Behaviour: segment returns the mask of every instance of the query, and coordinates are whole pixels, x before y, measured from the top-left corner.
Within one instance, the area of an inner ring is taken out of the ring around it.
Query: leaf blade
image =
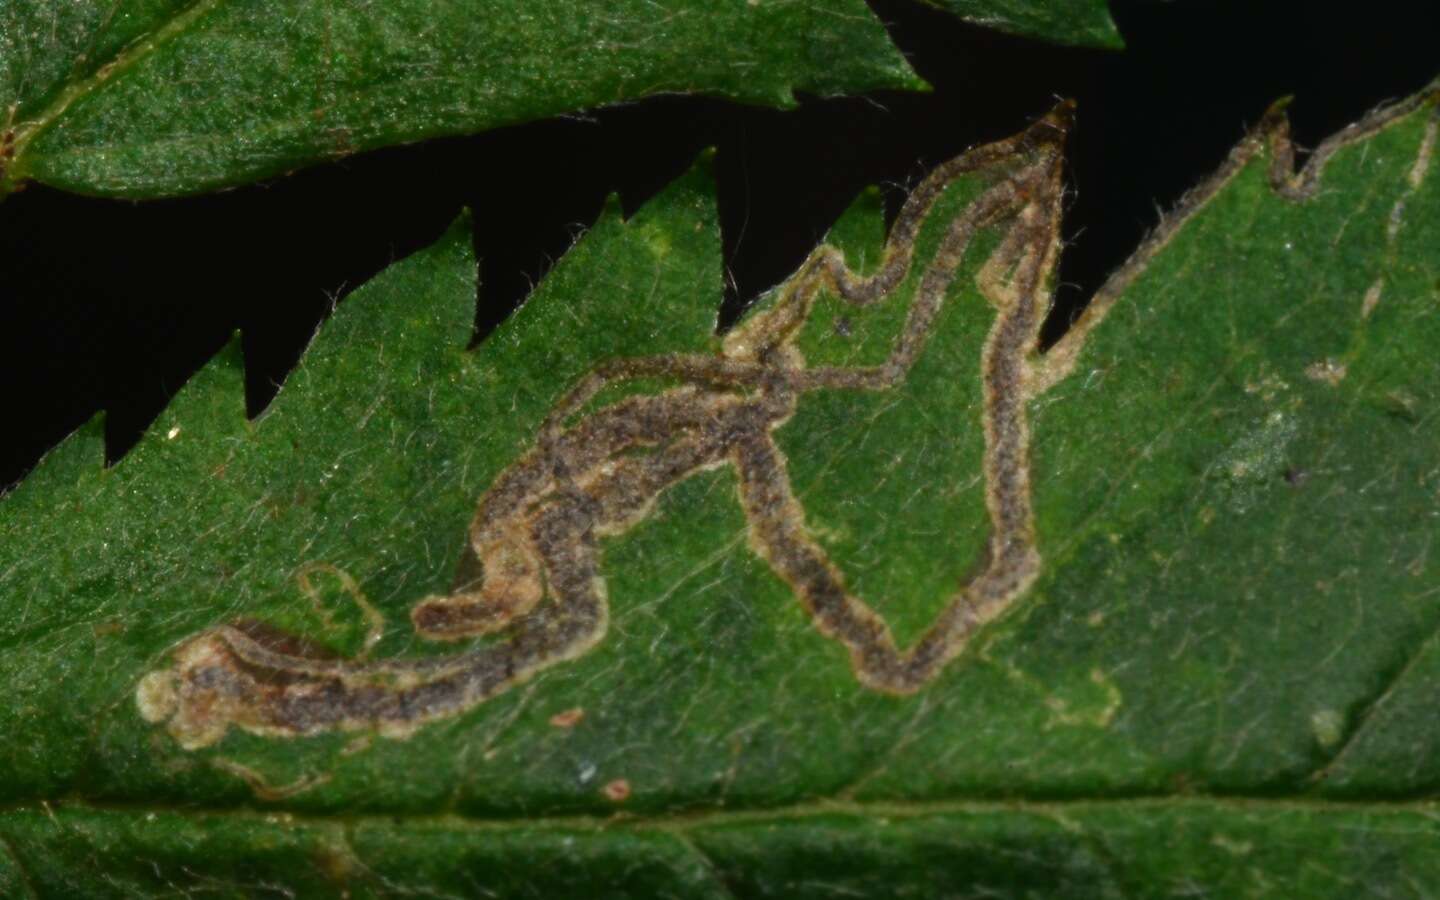
[[[17,702],[0,711],[1,754],[13,868],[34,869],[60,838],[40,805],[66,796],[113,835],[139,834],[141,814],[195,804],[224,816],[258,803],[320,823],[296,858],[323,855],[333,819],[373,815],[361,861],[386,857],[454,889],[450,874],[420,864],[439,845],[497,879],[549,877],[519,864],[528,840],[616,879],[617,892],[760,895],[923,886],[937,872],[1014,887],[1123,892],[1160,884],[1186,860],[1247,891],[1290,876],[1338,896],[1385,858],[1393,877],[1433,884],[1432,722],[1424,715],[1434,669],[1435,575],[1422,551],[1433,533],[1434,334],[1436,187],[1426,152],[1438,130],[1433,92],[1320,149],[1310,176],[1275,168],[1289,146],[1275,130],[1242,144],[1233,163],[1166,227],[1078,332],[1036,365],[1076,368],[1032,401],[1035,488],[1044,571],[1032,594],[917,695],[895,698],[861,687],[842,648],[819,633],[790,590],[749,547],[730,467],[700,474],[662,494],[646,522],[603,545],[614,627],[589,653],[403,741],[232,734],[214,749],[186,750],[135,714],[134,685],[188,635],[243,613],[352,652],[363,624],[341,584],[307,598],[295,575],[311,559],[343,568],[393,621],[376,652],[387,659],[422,654],[403,618],[418,596],[445,590],[474,501],[525,448],[560,393],[598,360],[679,349],[708,353],[721,280],[716,214],[704,164],[624,224],[613,208],[489,342],[464,354],[475,271],[462,222],[435,250],[400,264],[343,306],[264,420],[244,427],[235,372],[175,405],[133,457],[108,473],[85,472],[81,442],[0,504],[0,638],[10,650],[0,669]],[[917,629],[937,611],[933,585],[910,593],[894,587],[914,560],[980,552],[946,535],[918,558],[902,554],[941,512],[908,518],[887,508],[908,491],[865,505],[887,459],[936,494],[927,443],[941,414],[949,463],[971,472],[983,453],[981,402],[954,374],[974,372],[996,312],[975,284],[982,260],[969,258],[912,380],[875,396],[926,413],[860,429],[874,411],[816,401],[777,431],[823,544],[886,618]],[[811,364],[861,362],[891,341],[899,319],[885,303],[859,313],[823,298],[799,343]],[[205,491],[180,489],[206,467],[179,456],[196,415],[229,424],[203,461],[234,467],[212,501],[234,527],[224,554],[186,536]],[[55,510],[45,541],[66,566],[24,560],[27,528],[70,478],[89,501],[111,484],[113,509],[149,506],[154,524],[106,527],[101,505]],[[108,633],[100,591],[72,587],[99,569],[105,540],[124,542],[127,627]],[[860,200],[833,235],[853,264],[878,258],[883,214],[871,196]],[[16,630],[39,585],[64,621],[33,634]],[[1054,881],[1033,883],[1006,860],[1052,853]],[[984,520],[980,498],[950,497],[957,521]],[[968,208],[989,181],[956,186],[950,215]],[[625,852],[642,861],[633,883],[615,873]],[[244,441],[266,445],[269,457],[244,463]],[[237,570],[222,578],[201,571],[228,558]],[[994,231],[976,248],[979,257],[1004,239]]]
[[[668,93],[703,93],[743,102],[789,107],[797,91],[825,96],[923,86],[862,0],[834,0],[825,7],[793,2],[661,5],[625,0],[573,9],[523,0],[485,5],[410,0],[378,9],[307,4],[281,13],[267,4],[182,0],[139,0],[115,6],[97,3],[31,3],[9,0],[0,5],[0,112],[6,117],[0,145],[0,197],[30,179],[81,193],[141,198],[196,193],[277,175],[311,163],[393,144],[478,131]],[[969,0],[944,6],[964,18],[1052,40],[1115,47],[1119,39],[1102,0],[1088,0],[1082,10],[1014,0]]]

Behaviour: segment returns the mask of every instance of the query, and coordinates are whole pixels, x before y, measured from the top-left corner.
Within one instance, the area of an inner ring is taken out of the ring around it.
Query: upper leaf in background
[[[931,4],[947,10],[962,18],[988,27],[1059,43],[1110,48],[1118,48],[1123,44],[1110,14],[1107,0],[925,0]]]
[[[828,95],[923,87],[863,0],[780,0],[551,2],[547,0],[409,0],[370,4],[130,0],[113,4],[96,0],[0,0],[0,195],[31,179],[82,193],[143,197],[199,192],[276,174],[319,160],[433,136],[473,132],[667,92],[696,92],[752,103],[791,106],[796,91]],[[971,0],[959,13],[995,25],[1023,21],[1026,32],[1059,40],[1116,42],[1104,4],[1088,0],[1077,14],[1022,15],[1051,4],[1010,0]]]
[[[136,688],[190,637],[221,622],[255,618],[353,656],[366,649],[363,597],[390,620],[372,658],[435,658],[405,619],[415,601],[449,587],[476,499],[529,448],[554,400],[601,359],[710,350],[721,277],[713,188],[702,165],[622,223],[613,206],[489,340],[467,353],[476,267],[465,224],[350,295],[260,420],[243,420],[238,353],[220,356],[183,390],[131,455],[106,471],[94,426],[59,446],[0,507],[0,889],[54,895],[280,885],[296,892],[572,895],[802,897],[968,894],[1182,895],[1201,882],[1223,896],[1431,893],[1440,881],[1434,796],[1440,784],[1437,534],[1440,258],[1439,95],[1433,90],[1326,143],[1297,178],[1277,119],[1247,141],[1099,294],[1091,314],[1036,367],[1031,414],[1038,579],[1017,607],[917,694],[892,697],[861,685],[843,648],[817,631],[790,588],[750,547],[732,465],[700,473],[666,491],[641,523],[600,543],[612,618],[605,640],[529,682],[400,740],[229,732],[214,745],[187,749],[136,711]],[[987,537],[985,392],[1014,388],[981,376],[996,312],[975,281],[1007,232],[982,232],[907,379],[887,391],[815,390],[775,433],[810,529],[847,578],[909,645],[973,571]],[[901,326],[914,288],[859,311],[822,296],[800,340],[810,365],[874,362]],[[829,236],[862,271],[881,258],[882,209],[866,193]],[[957,182],[946,200],[962,211],[992,185],[980,177]]]

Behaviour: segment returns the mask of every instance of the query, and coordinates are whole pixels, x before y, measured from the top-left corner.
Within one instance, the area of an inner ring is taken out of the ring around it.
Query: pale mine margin
[[[1036,381],[1029,389],[1038,394],[1072,374],[1089,335],[1099,326],[1122,295],[1145,270],[1150,262],[1206,204],[1230,183],[1250,161],[1269,148],[1272,155],[1268,178],[1274,191],[1287,200],[1301,203],[1314,195],[1329,159],[1341,148],[1371,138],[1412,113],[1428,106],[1434,107],[1423,136],[1422,145],[1407,180],[1411,193],[1419,187],[1434,158],[1440,122],[1440,81],[1412,97],[1378,109],[1323,141],[1297,173],[1295,169],[1295,149],[1285,111],[1289,99],[1274,103],[1256,128],[1232,150],[1225,162],[1211,177],[1185,195],[1175,209],[1166,215],[1130,258],[1106,280],[1068,332],[1031,369]],[[1378,277],[1362,300],[1362,316],[1368,316],[1380,299],[1381,281]],[[1387,226],[1387,237],[1392,241],[1398,232],[1405,201],[1404,195],[1396,203]]]

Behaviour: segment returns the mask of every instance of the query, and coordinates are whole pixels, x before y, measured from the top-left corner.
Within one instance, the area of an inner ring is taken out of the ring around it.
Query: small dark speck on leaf
[[[1298,488],[1303,486],[1309,480],[1310,474],[1308,471],[1294,467],[1287,467],[1283,473],[1286,483],[1292,487]]]
[[[852,324],[848,317],[841,316],[837,318],[834,323],[834,330],[836,334],[842,337],[850,337],[852,333]]]

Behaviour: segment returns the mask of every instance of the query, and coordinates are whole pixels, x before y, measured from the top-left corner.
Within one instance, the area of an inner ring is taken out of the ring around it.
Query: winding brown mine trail
[[[941,166],[916,188],[900,211],[875,274],[858,276],[835,247],[820,245],[780,290],[776,302],[727,335],[719,355],[674,354],[603,362],[562,397],[541,427],[533,448],[500,474],[481,498],[470,529],[466,568],[479,576],[449,595],[422,599],[411,611],[416,633],[429,639],[454,641],[497,632],[498,638],[445,657],[372,661],[332,658],[296,637],[254,621],[220,625],[185,640],[173,653],[173,664],[146,676],[136,694],[142,716],[162,723],[187,750],[215,744],[232,725],[261,736],[290,737],[339,730],[372,730],[391,737],[407,736],[423,724],[462,712],[550,667],[584,654],[606,635],[609,607],[597,543],[646,519],[661,493],[702,470],[731,465],[737,474],[750,547],[788,584],[821,633],[847,646],[859,682],[872,689],[901,693],[919,690],[964,648],[977,628],[1009,609],[1040,571],[1031,507],[1026,404],[1039,385],[1030,359],[1045,312],[1058,249],[1063,144],[1073,109],[1064,104],[1020,135],[973,150]],[[809,531],[772,432],[790,418],[804,394],[820,390],[887,391],[902,383],[923,351],[973,237],[989,227],[1003,234],[976,280],[997,314],[982,351],[985,498],[992,529],[982,563],[913,647],[898,648],[889,627],[870,605],[847,590],[844,577]],[[925,262],[904,326],[884,363],[859,367],[807,367],[794,342],[823,290],[857,307],[892,300],[913,269],[916,240],[940,196],[963,175],[982,179],[988,186],[948,222],[933,257]],[[657,376],[681,386],[584,411],[600,391],[617,383]]]

